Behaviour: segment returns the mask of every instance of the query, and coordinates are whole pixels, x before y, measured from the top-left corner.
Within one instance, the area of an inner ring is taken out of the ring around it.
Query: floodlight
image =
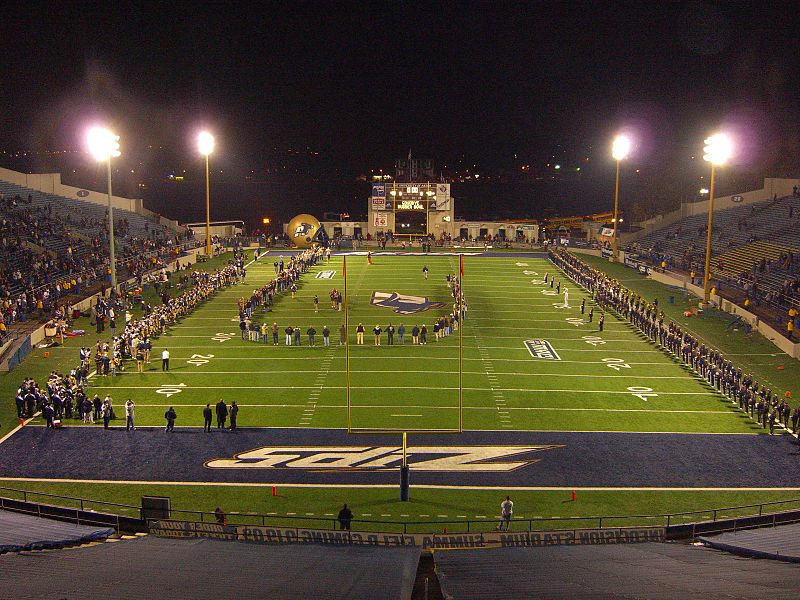
[[[624,160],[629,154],[631,147],[631,139],[624,135],[618,135],[614,140],[612,146],[612,157],[617,161]]]
[[[87,137],[88,148],[93,157],[98,161],[106,161],[113,157],[119,157],[121,154],[119,148],[119,137],[107,129],[100,127],[95,127],[89,130]]]
[[[215,140],[213,135],[206,131],[202,131],[198,136],[198,146],[199,152],[203,155],[207,156],[211,154],[214,150],[214,144]]]
[[[703,159],[715,165],[723,165],[730,159],[733,153],[733,145],[731,140],[726,134],[720,133],[711,136],[705,140],[704,154]]]

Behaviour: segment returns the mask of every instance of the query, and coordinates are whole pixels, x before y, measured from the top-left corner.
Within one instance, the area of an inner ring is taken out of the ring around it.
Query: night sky
[[[153,4],[108,3],[101,8],[93,5],[20,3],[4,8],[0,96],[0,149],[81,148],[84,127],[98,120],[107,123],[123,137],[123,150],[157,144],[191,156],[197,130],[205,124],[217,134],[216,164],[243,170],[259,163],[270,148],[310,148],[347,174],[388,166],[412,148],[415,156],[435,159],[440,166],[461,156],[488,169],[514,168],[515,160],[545,161],[560,149],[568,160],[608,161],[606,148],[614,132],[629,128],[639,139],[636,160],[640,166],[669,163],[698,150],[704,136],[721,126],[733,127],[740,139],[739,167],[767,176],[791,168],[799,158],[797,128],[800,105],[800,43],[796,2],[486,2],[458,3],[374,2],[328,2]]]

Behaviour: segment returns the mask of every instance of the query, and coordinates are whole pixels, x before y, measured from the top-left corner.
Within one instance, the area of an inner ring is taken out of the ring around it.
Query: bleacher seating
[[[800,305],[797,282],[800,271],[800,196],[792,195],[759,203],[739,206],[714,212],[712,240],[712,282],[739,289],[758,304],[764,302],[780,313],[789,307]],[[666,260],[669,269],[696,272],[699,281],[704,268],[708,213],[703,213],[685,218],[639,239],[626,249],[648,259],[657,266]]]
[[[3,253],[0,257],[0,298],[4,303],[4,317],[8,325],[18,317],[18,313],[31,312],[40,298],[45,300],[45,312],[49,312],[66,287],[70,293],[86,291],[87,284],[106,279],[109,267],[107,208],[103,205],[42,192],[0,180],[0,218]],[[162,260],[179,255],[185,242],[183,232],[175,232],[160,224],[157,219],[118,208],[114,213],[116,259],[118,281],[141,273],[161,264]]]

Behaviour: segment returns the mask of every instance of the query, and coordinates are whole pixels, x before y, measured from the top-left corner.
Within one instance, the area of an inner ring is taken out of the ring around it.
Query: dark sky
[[[5,9],[0,85],[2,147],[78,146],[83,126],[97,118],[111,123],[129,144],[189,145],[199,125],[208,124],[218,133],[220,152],[254,154],[269,146],[309,146],[340,157],[343,164],[372,164],[402,156],[413,146],[417,155],[447,160],[462,153],[489,164],[518,153],[533,157],[545,156],[557,143],[580,151],[584,145],[603,143],[617,127],[633,124],[642,132],[642,150],[653,153],[689,143],[729,119],[745,122],[761,150],[747,159],[766,161],[795,144],[799,91],[797,3],[771,2],[374,2],[217,3],[131,4],[116,2],[80,6],[73,3],[19,3]]]

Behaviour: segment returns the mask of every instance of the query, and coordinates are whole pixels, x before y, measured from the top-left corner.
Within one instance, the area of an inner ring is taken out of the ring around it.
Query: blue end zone
[[[619,433],[472,431],[457,435],[413,435],[409,437],[409,459],[413,483],[476,487],[732,487],[797,487],[798,450],[789,436]],[[335,484],[397,484],[401,456],[399,435],[349,435],[342,429],[257,429],[204,433],[202,429],[182,428],[169,435],[158,427],[132,431],[77,427],[53,431],[40,427],[24,427],[0,446],[0,477],[141,481]]]

